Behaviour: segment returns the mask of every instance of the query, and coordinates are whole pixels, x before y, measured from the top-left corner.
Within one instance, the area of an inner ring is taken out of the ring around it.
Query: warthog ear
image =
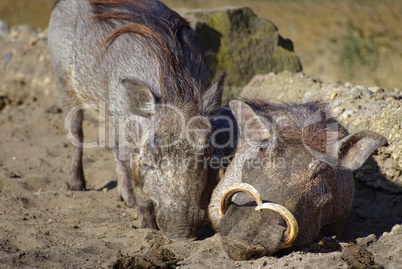
[[[155,106],[155,97],[152,92],[150,88],[143,82],[137,79],[129,78],[121,79],[121,83],[126,90],[126,94],[125,98],[128,98],[123,102],[130,102],[127,104],[129,108],[131,113],[141,116],[146,117],[153,115]]]
[[[205,116],[212,115],[216,113],[217,113],[221,106],[222,96],[223,92],[224,80],[226,75],[225,71],[218,79],[204,94],[202,102],[202,111]]]
[[[249,105],[242,101],[238,100],[233,100],[229,102],[229,106],[236,119],[239,128],[240,136],[245,139],[250,141],[260,141],[271,138],[273,137],[274,123],[270,119],[263,117],[257,114]]]
[[[333,143],[330,148],[328,148],[326,153],[321,153],[312,151],[310,152],[320,160],[327,163],[332,166],[339,166],[347,168],[351,170],[355,170],[359,168],[369,157],[373,152],[375,150],[381,146],[385,145],[387,141],[384,137],[377,133],[369,131],[364,131],[352,134],[351,134]]]
[[[376,149],[382,146],[387,144],[387,140],[381,135],[377,133],[369,131],[363,131],[357,133],[351,134],[339,140],[337,150],[339,161],[338,165],[349,169],[354,170],[358,169],[369,157]]]

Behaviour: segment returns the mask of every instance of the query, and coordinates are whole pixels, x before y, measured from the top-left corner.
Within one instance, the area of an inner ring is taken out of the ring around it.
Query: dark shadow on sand
[[[352,241],[360,237],[365,237],[373,233],[378,238],[385,232],[389,232],[395,224],[402,224],[402,194],[392,193],[366,185],[365,183],[358,179],[355,179],[355,194],[353,202],[353,206],[347,231],[345,233],[345,239]],[[366,176],[377,176],[379,180],[387,181],[386,176],[382,174],[378,165],[372,157],[365,163],[371,165],[370,171]],[[394,189],[398,188],[396,185]]]
[[[102,187],[96,190],[97,191],[103,191],[103,189],[111,190],[117,187],[117,181],[115,180],[113,180],[109,182]]]

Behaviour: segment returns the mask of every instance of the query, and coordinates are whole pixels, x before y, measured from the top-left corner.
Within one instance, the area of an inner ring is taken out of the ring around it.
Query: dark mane
[[[161,100],[163,102],[185,101],[191,101],[200,100],[201,96],[201,92],[205,90],[202,83],[196,80],[195,74],[193,74],[190,65],[195,64],[199,64],[194,61],[203,61],[196,55],[190,55],[191,63],[186,58],[189,52],[185,48],[182,40],[180,40],[180,32],[191,29],[188,22],[174,11],[170,10],[159,1],[137,0],[88,0],[92,7],[94,18],[109,24],[117,29],[105,40],[105,44],[110,44],[120,36],[124,34],[134,34],[143,37],[149,49],[153,52],[159,63],[161,70],[159,79],[162,93]]]
[[[303,143],[312,149],[324,153],[329,142],[336,140],[346,135],[347,133],[346,129],[338,123],[332,116],[327,104],[320,101],[309,102],[305,103],[271,103],[257,100],[252,102],[245,101],[258,113],[262,116],[274,120],[276,124],[276,133],[281,139],[287,142]]]

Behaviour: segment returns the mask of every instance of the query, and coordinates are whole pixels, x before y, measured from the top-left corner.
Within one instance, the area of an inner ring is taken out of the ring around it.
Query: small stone
[[[50,84],[51,80],[50,77],[45,77],[43,81],[44,84],[46,85]]]
[[[389,96],[385,98],[385,101],[390,102],[396,99],[392,96]]]
[[[331,93],[330,98],[330,100],[334,100],[337,96],[338,94],[336,92],[332,92],[334,93]]]
[[[41,63],[45,61],[45,57],[43,54],[39,56],[38,62]]]
[[[11,178],[18,179],[22,177],[13,172],[10,172],[9,177]]]
[[[351,90],[350,95],[350,97],[353,99],[359,99],[361,97],[362,93],[360,88],[359,87],[355,87]]]
[[[384,89],[380,87],[376,86],[374,87],[370,87],[369,90],[374,93],[380,93],[384,92]]]
[[[370,235],[364,238],[357,238],[356,240],[359,246],[366,247],[370,245],[376,241],[377,241],[377,239],[375,235],[374,234],[370,234]]]
[[[353,86],[350,82],[346,82],[345,84],[344,82],[344,87],[349,88],[351,88]]]
[[[393,226],[393,228],[392,228],[390,233],[394,235],[398,234],[402,234],[402,225],[400,224],[396,224],[398,225]]]
[[[340,116],[340,118],[344,120],[350,118],[355,112],[352,110],[345,110]]]
[[[330,237],[325,237],[317,243],[313,243],[310,247],[309,249],[311,252],[320,253],[326,253],[341,250],[341,247],[339,243],[334,238]]]
[[[50,114],[57,114],[62,113],[62,109],[56,106],[57,105],[53,105],[47,109],[46,112]]]
[[[151,248],[156,249],[160,247],[160,244],[154,239],[153,239],[149,241],[149,244]]]

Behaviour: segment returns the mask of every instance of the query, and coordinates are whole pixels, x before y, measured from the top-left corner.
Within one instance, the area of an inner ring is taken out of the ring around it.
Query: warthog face
[[[128,141],[134,144],[138,151],[129,158],[135,186],[134,190],[140,212],[140,222],[143,227],[152,227],[161,229],[167,237],[174,239],[196,238],[196,230],[205,222],[207,202],[209,198],[205,200],[204,195],[209,196],[204,192],[208,179],[208,162],[211,152],[209,143],[212,130],[210,120],[205,114],[213,109],[218,111],[219,107],[220,94],[222,90],[223,80],[223,75],[206,93],[200,108],[181,103],[174,104],[159,104],[153,103],[153,97],[146,87],[143,88],[144,96],[148,96],[148,101],[143,103],[150,104],[142,111],[149,111],[142,116],[135,115],[127,121],[125,135]]]
[[[239,126],[240,137],[235,155],[223,178],[214,191],[209,208],[209,214],[215,228],[220,231],[223,247],[230,257],[237,260],[245,260],[273,254],[279,250],[306,245],[316,239],[321,229],[332,224],[334,228],[340,228],[347,218],[350,211],[354,188],[352,171],[360,167],[373,151],[386,143],[385,139],[377,133],[366,131],[347,135],[346,131],[333,118],[329,117],[324,105],[317,103],[281,105],[263,104],[251,106],[241,101],[230,101],[230,106]]]
[[[148,122],[147,131],[155,134],[144,134],[143,145],[140,149],[139,158],[135,167],[138,181],[143,185],[142,191],[151,199],[154,205],[156,224],[169,238],[190,238],[195,236],[195,232],[206,216],[201,204],[201,199],[207,180],[207,166],[203,165],[203,160],[209,157],[209,139],[211,128],[208,119],[200,116],[188,119],[183,117],[183,111],[172,106],[163,107],[154,119],[155,124]]]

